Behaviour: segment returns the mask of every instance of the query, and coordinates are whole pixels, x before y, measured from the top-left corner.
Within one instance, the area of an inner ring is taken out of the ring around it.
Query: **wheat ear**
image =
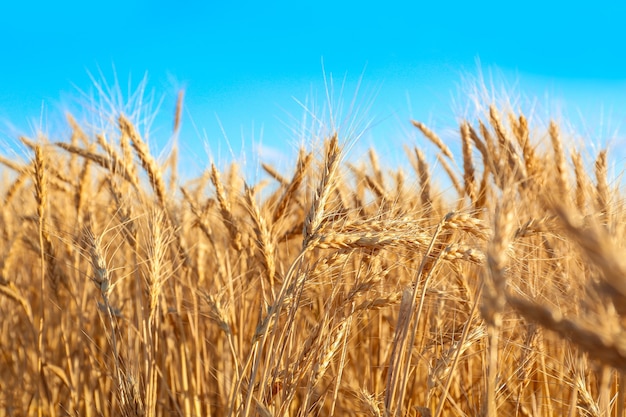
[[[329,198],[334,187],[334,181],[338,170],[340,157],[340,149],[337,134],[334,134],[329,141],[327,149],[322,177],[314,196],[313,201],[304,222],[303,238],[303,248],[307,247],[312,236],[315,235],[321,226],[326,212],[326,205]]]
[[[553,121],[551,121],[549,127],[549,133],[554,153],[557,175],[558,193],[563,196],[569,196],[569,182],[567,176],[567,169],[564,151],[562,141],[557,124]]]
[[[417,161],[418,174],[420,182],[421,191],[420,196],[423,207],[430,209],[432,203],[431,194],[430,178],[429,167],[425,157],[423,153],[419,148],[415,148],[415,153]]]
[[[214,164],[211,164],[211,175],[210,177],[216,191],[216,197],[219,204],[221,217],[223,222],[230,234],[232,247],[236,250],[241,250],[243,246],[242,241],[242,234],[239,229],[233,214],[231,206],[228,200],[218,171]]]
[[[135,151],[144,169],[148,175],[150,183],[156,195],[158,200],[162,207],[166,207],[166,201],[167,197],[166,188],[161,170],[153,156],[152,156],[148,147],[129,120],[123,115],[119,117],[119,125],[122,135],[128,135],[131,141],[131,144]]]
[[[609,190],[607,180],[607,151],[603,149],[598,155],[595,162],[595,172],[597,184],[596,187],[596,197],[597,207],[602,216],[605,224],[608,220],[609,194]]]
[[[540,166],[530,140],[528,122],[524,115],[522,113],[517,120],[511,116],[510,123],[513,128],[514,135],[518,144],[522,150],[526,172],[529,178],[534,178],[537,174],[537,170]]]
[[[465,193],[470,199],[473,206],[476,201],[476,195],[475,172],[474,165],[472,159],[472,149],[471,142],[470,127],[468,123],[464,121],[461,125],[462,153],[463,154],[464,184]]]
[[[54,143],[54,145],[65,150],[70,153],[78,155],[86,159],[88,159],[104,168],[113,174],[120,174],[124,179],[128,181],[137,189],[139,189],[138,180],[132,176],[132,174],[125,169],[123,164],[120,161],[109,155],[103,155],[69,144],[61,142]]]
[[[571,158],[574,169],[574,173],[576,178],[576,185],[575,196],[574,198],[577,209],[582,213],[584,212],[586,201],[586,193],[589,187],[589,180],[586,173],[583,165],[582,158],[580,152],[576,151],[572,153]]]
[[[251,188],[246,183],[245,188],[245,197],[248,210],[252,218],[254,227],[253,227],[256,237],[255,242],[261,255],[261,261],[265,270],[272,292],[274,288],[275,260],[274,256],[275,246],[272,236],[270,232],[270,228],[265,218],[262,214],[256,202]]]
[[[451,160],[454,161],[454,158],[452,153],[442,140],[432,131],[426,127],[423,123],[416,121],[412,120],[411,123],[423,133],[425,137],[431,141],[443,154]]]
[[[312,154],[301,151],[298,160],[295,172],[291,180],[287,184],[286,188],[276,206],[273,216],[273,222],[275,223],[282,218],[285,213],[290,202],[294,199],[298,189],[305,176],[312,159]]]

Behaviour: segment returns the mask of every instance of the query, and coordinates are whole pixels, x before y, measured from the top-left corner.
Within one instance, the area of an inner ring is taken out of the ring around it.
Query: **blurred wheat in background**
[[[381,166],[373,149],[367,162],[349,163],[344,148],[352,139],[339,130],[301,150],[289,173],[264,164],[267,178],[255,184],[247,184],[236,163],[222,171],[208,161],[206,173],[185,182],[178,180],[176,148],[162,163],[154,157],[131,117],[120,113],[103,132],[91,132],[69,117],[72,133],[63,143],[21,138],[33,158],[24,164],[5,158],[0,229],[0,415],[103,416],[362,416],[624,416],[626,358],[626,263],[624,255],[626,220],[621,190],[609,175],[610,155],[604,150],[593,156],[565,141],[558,124],[544,121],[546,128],[532,126],[523,115],[492,105],[480,119],[461,121],[455,143],[447,143],[420,121],[412,122],[428,142],[406,151],[413,173]],[[177,105],[175,132],[179,124],[182,98]],[[435,149],[439,169],[428,163]],[[443,174],[451,189],[438,189]]]

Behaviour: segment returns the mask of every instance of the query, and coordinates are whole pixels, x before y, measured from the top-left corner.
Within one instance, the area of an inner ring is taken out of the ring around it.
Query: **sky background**
[[[309,2],[119,1],[102,2],[68,1],[4,1],[0,7],[0,143],[10,150],[18,134],[35,135],[41,129],[54,140],[67,140],[70,134],[63,115],[68,110],[87,120],[95,120],[88,97],[99,98],[94,81],[104,88],[118,82],[123,96],[117,102],[139,103],[128,99],[147,73],[144,107],[150,115],[160,103],[160,110],[150,129],[150,145],[157,151],[168,147],[177,92],[185,89],[185,110],[179,142],[189,170],[203,170],[211,159],[222,162],[243,158],[254,163],[258,158],[290,167],[296,147],[307,138],[302,129],[305,107],[321,118],[327,103],[325,91],[332,77],[334,107],[343,103],[343,116],[352,123],[340,123],[346,135],[361,133],[353,157],[358,158],[372,145],[390,162],[402,157],[402,144],[425,144],[410,126],[411,117],[425,122],[434,130],[454,139],[454,127],[460,116],[472,116],[470,89],[481,72],[486,80],[494,79],[498,92],[503,85],[521,108],[538,114],[568,119],[593,150],[608,142],[623,167],[623,133],[626,114],[626,2],[565,3],[556,1],[484,2]],[[358,108],[351,113],[349,109],[355,95]]]

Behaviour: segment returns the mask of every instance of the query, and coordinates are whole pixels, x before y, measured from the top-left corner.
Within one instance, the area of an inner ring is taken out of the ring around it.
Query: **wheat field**
[[[92,133],[68,116],[72,134],[61,142],[21,138],[31,160],[23,163],[2,156],[0,273],[0,416],[567,416],[624,416],[626,364],[626,263],[623,246],[626,224],[622,190],[609,174],[610,156],[604,149],[594,156],[564,140],[558,123],[544,121],[546,128],[532,127],[525,116],[491,105],[482,117],[460,123],[454,143],[446,143],[423,123],[412,121],[424,141],[405,150],[412,172],[382,168],[375,150],[359,163],[347,162],[345,148],[348,139],[340,129],[301,151],[287,173],[264,164],[265,180],[247,185],[237,163],[222,171],[209,161],[206,171],[196,179],[179,181],[176,148],[162,162],[154,157],[132,119],[122,114],[109,121],[112,134]],[[178,103],[175,119],[176,133],[182,104]],[[439,190],[442,174],[451,186]]]

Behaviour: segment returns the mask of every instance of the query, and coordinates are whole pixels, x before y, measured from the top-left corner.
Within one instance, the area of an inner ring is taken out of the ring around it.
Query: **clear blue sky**
[[[238,156],[242,142],[246,151],[274,158],[290,154],[299,140],[288,129],[297,127],[303,111],[295,101],[315,98],[319,107],[324,103],[323,66],[339,85],[345,78],[344,97],[349,102],[363,73],[359,97],[363,106],[373,100],[370,111],[358,113],[376,127],[367,131],[362,140],[366,147],[374,143],[384,154],[410,141],[409,117],[423,120],[436,129],[451,128],[459,110],[465,107],[463,75],[476,75],[478,58],[484,71],[495,69],[503,80],[531,101],[536,98],[548,113],[558,108],[570,118],[584,119],[592,142],[608,135],[615,147],[625,142],[616,133],[626,118],[626,3],[525,1],[441,2],[305,2],[123,1],[94,2],[80,1],[25,1],[2,2],[0,9],[0,144],[11,140],[16,130],[31,135],[40,125],[58,140],[64,131],[62,115],[66,108],[75,108],[79,91],[94,91],[89,72],[101,81],[114,82],[113,66],[125,91],[130,77],[134,87],[147,71],[148,85],[162,101],[162,118],[155,122],[153,139],[158,147],[167,141],[177,90],[186,89],[186,111],[180,145],[202,169],[208,157],[230,160],[229,145]],[[229,140],[223,136],[218,118]]]

